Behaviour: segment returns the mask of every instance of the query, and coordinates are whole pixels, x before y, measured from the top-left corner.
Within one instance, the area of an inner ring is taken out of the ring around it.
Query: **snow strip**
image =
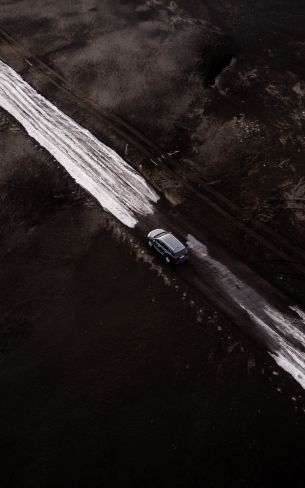
[[[144,215],[153,213],[153,203],[157,202],[159,197],[147,184],[142,176],[138,173],[114,151],[101,142],[88,131],[74,121],[42,96],[27,83],[11,68],[0,60],[0,106],[12,115],[38,143],[54,156],[57,160],[77,182],[96,198],[101,205],[127,226],[134,227],[137,222],[135,214]]]
[[[280,367],[286,371],[305,389],[305,334],[304,327],[305,313],[298,307],[294,305],[287,307],[287,313],[283,313],[273,307],[255,290],[242,281],[224,265],[210,256],[208,250],[207,246],[202,243],[189,234],[187,237],[187,244],[194,254],[203,261],[208,268],[214,275],[221,289],[225,291],[235,304],[237,304],[251,319],[259,327],[265,338],[269,349],[269,353],[274,359]]]
[[[290,309],[294,311],[301,319],[304,324],[305,324],[305,315],[304,311],[303,311],[297,306],[290,306]]]

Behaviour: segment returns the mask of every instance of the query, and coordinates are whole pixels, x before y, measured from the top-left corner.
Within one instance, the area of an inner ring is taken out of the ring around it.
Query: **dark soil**
[[[167,285],[166,272],[160,267],[134,235],[113,221],[83,190],[76,186],[59,164],[28,137],[10,116],[0,111],[0,245],[1,249],[0,298],[1,487],[145,487],[304,486],[304,407],[301,387],[278,367],[271,358],[195,291]],[[168,163],[172,169],[206,182],[232,200],[247,220],[258,219],[302,247],[304,236],[304,179],[303,162],[304,140],[304,7],[302,2],[263,1],[169,2],[79,1],[61,2],[28,0],[1,2],[0,25],[17,40],[21,53],[0,41],[0,56],[52,101],[123,155],[127,140],[112,131],[111,123],[93,117],[86,105],[89,98],[97,108],[119,116],[130,126],[138,128],[165,153],[179,151]],[[182,201],[181,206],[191,222],[213,232],[242,259],[255,263],[264,251],[228,221],[221,222],[196,198],[187,205]],[[148,156],[130,144],[127,158],[138,167],[175,202],[185,194],[174,179],[166,179],[160,167],[156,172]],[[43,73],[29,67],[23,56],[37,55],[83,95],[83,105],[75,102]],[[301,281],[288,282],[290,292],[303,286]]]
[[[193,305],[187,300],[181,300],[181,292],[169,287],[140,260],[125,241],[117,238],[119,228],[96,206],[72,202],[53,207],[50,192],[39,216],[28,209],[28,220],[20,220],[2,242],[1,279],[2,300],[1,349],[1,486],[14,487],[118,486],[124,484],[128,486],[268,486],[281,482],[289,483],[293,469],[295,486],[302,486],[303,467],[303,414],[294,382],[284,375],[274,376],[279,371],[268,358],[202,300]],[[54,167],[53,191],[62,178]],[[42,152],[40,163],[49,164]],[[36,180],[32,170],[26,179]],[[62,192],[70,190],[62,183]],[[42,174],[38,179],[42,184],[45,179]],[[24,177],[22,173],[18,180],[21,185]]]

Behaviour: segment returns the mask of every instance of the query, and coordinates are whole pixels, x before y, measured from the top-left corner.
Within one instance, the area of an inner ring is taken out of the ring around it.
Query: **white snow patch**
[[[303,97],[305,94],[305,85],[299,82],[295,84],[292,89],[298,96]]]
[[[187,244],[192,251],[208,266],[209,271],[213,273],[219,285],[241,309],[245,311],[255,324],[258,325],[264,334],[268,343],[269,350],[269,354],[274,358],[278,365],[286,371],[305,389],[305,336],[304,332],[305,312],[295,305],[290,306],[285,314],[270,305],[266,301],[258,292],[242,281],[224,265],[210,256],[206,245],[196,239],[191,235],[187,235]],[[298,317],[292,316],[291,309]]]
[[[147,184],[142,176],[138,173],[114,151],[101,142],[88,131],[82,127],[38,93],[11,68],[0,60],[0,106],[12,115],[39,144],[49,151],[77,182],[95,197],[102,206],[127,226],[134,227],[137,222],[135,214],[145,215],[153,212],[153,203],[157,202],[159,197]]]
[[[295,306],[290,306],[290,309],[294,311],[301,319],[304,324],[305,324],[305,315],[304,311],[302,311],[299,307],[294,305]]]
[[[292,343],[290,341],[289,332],[293,338],[295,335],[295,328],[289,321],[288,317],[284,316],[270,307],[266,307],[265,312],[269,315],[274,317],[276,323],[280,326],[275,330],[270,326],[275,324],[273,323],[269,324],[250,310],[249,310],[241,304],[239,305],[245,310],[255,323],[256,323],[267,332],[272,341],[277,348],[273,351],[269,351],[269,353],[274,359],[280,367],[287,371],[305,390],[305,353]],[[300,345],[304,345],[304,336],[302,336]],[[281,327],[282,324],[283,330]]]

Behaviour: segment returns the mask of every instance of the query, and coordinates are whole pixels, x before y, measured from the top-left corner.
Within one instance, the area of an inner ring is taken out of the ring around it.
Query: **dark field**
[[[0,392],[1,488],[88,487],[236,487],[304,486],[304,395],[301,386],[279,367],[245,327],[221,313],[211,296],[205,296],[183,279],[187,271],[170,270],[147,249],[140,231],[144,225],[134,232],[120,225],[71,179],[62,166],[25,133],[12,117],[0,110],[0,260]],[[304,305],[303,262],[305,182],[304,166],[305,76],[305,13],[302,1],[209,1],[169,2],[160,0],[136,1],[2,1],[0,15],[0,58],[15,69],[42,94],[120,153],[164,195],[159,209],[172,218],[183,215],[193,227],[211,236],[213,242],[288,293],[298,303]],[[201,189],[219,201],[219,193],[228,199],[233,220],[257,231],[257,240],[196,197]],[[288,256],[285,262],[276,261],[277,247]],[[266,247],[262,238],[268,231],[272,247]]]

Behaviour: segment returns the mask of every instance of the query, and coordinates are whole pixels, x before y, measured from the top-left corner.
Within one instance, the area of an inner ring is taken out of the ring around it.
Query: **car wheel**
[[[148,245],[152,247],[153,245],[152,241],[147,242],[150,244]]]
[[[166,262],[169,263],[170,263],[170,258],[168,257],[166,257]]]

